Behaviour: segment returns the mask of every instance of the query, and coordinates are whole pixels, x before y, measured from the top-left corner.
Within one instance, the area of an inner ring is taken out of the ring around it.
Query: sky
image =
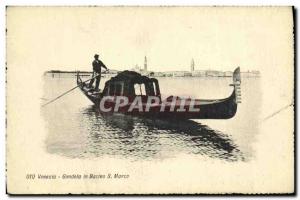
[[[272,65],[273,61],[269,54],[276,48],[286,48],[290,43],[285,43],[291,35],[287,34],[292,24],[286,23],[290,17],[289,8],[245,7],[241,8],[235,7],[111,7],[7,7],[7,36],[8,52],[27,63],[36,65],[45,70],[92,70],[91,64],[95,53],[99,54],[102,61],[111,69],[124,70],[133,68],[137,64],[142,66],[146,55],[148,60],[148,70],[153,71],[190,70],[191,60],[195,59],[195,70],[211,69],[215,70],[232,71],[239,65],[243,71],[250,70],[258,70],[265,65]]]

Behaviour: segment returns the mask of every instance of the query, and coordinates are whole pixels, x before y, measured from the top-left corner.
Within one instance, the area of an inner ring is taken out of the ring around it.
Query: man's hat
[[[95,53],[94,58],[99,57],[99,56],[100,55],[96,54]]]

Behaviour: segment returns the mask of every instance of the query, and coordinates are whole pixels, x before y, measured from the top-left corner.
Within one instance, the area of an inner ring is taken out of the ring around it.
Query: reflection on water
[[[75,157],[99,157],[109,155],[116,157],[128,158],[132,160],[174,157],[177,153],[194,154],[198,154],[214,158],[224,159],[231,161],[244,160],[243,156],[238,148],[228,136],[210,128],[190,120],[180,121],[157,120],[129,116],[117,114],[111,115],[103,115],[93,106],[81,110],[80,130],[88,130],[84,144],[75,154],[72,147],[56,144],[57,145],[50,144],[47,150],[51,153],[57,153],[68,156]]]

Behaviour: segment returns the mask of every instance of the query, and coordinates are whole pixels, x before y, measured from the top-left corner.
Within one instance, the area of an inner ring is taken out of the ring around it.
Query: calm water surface
[[[205,157],[209,159],[219,159],[230,162],[251,160],[255,155],[253,145],[256,136],[259,132],[258,125],[258,120],[260,104],[259,78],[244,78],[242,82],[242,104],[239,104],[237,115],[231,120],[187,120],[183,121],[153,120],[116,114],[107,116],[100,114],[97,109],[78,89],[42,109],[42,113],[47,125],[48,134],[45,140],[45,148],[48,153],[55,154],[71,158],[91,158],[107,156],[128,159],[134,161],[172,158],[180,154],[192,155],[196,157]],[[232,89],[229,85],[232,81],[230,78],[158,78],[163,98],[172,95],[187,96],[206,99],[223,98],[231,95]],[[76,85],[74,76],[45,76],[44,95],[41,99],[41,103],[46,102]],[[107,79],[101,79],[101,88]]]

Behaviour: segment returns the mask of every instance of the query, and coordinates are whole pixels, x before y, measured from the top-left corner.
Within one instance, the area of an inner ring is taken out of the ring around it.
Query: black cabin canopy
[[[127,70],[120,73],[116,76],[111,78],[110,80],[105,83],[105,87],[103,93],[104,95],[115,96],[136,96],[140,95],[151,96],[159,96],[160,98],[160,92],[159,85],[157,79],[144,76],[136,72],[132,71],[127,71]]]

